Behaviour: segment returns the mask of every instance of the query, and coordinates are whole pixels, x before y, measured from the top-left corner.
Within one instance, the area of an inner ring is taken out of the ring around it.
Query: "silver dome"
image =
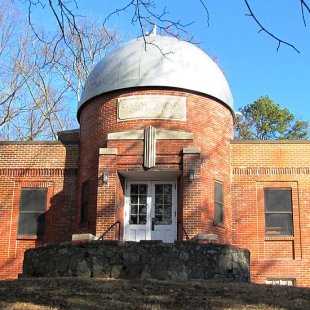
[[[228,84],[224,75],[217,65],[209,56],[196,46],[187,42],[171,37],[155,35],[146,37],[149,44],[145,44],[143,37],[138,38],[130,41],[107,56],[97,64],[90,74],[86,82],[79,104],[78,109],[87,101],[96,96],[111,91],[135,87],[158,86],[178,88],[182,89],[195,91],[215,97],[227,105],[233,110],[233,98]]]

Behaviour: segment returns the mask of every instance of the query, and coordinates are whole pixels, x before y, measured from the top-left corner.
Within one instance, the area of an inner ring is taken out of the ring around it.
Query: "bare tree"
[[[9,1],[3,1],[0,6],[0,57],[1,61],[0,70],[0,129],[3,129],[4,124],[8,123],[20,114],[23,110],[25,108],[23,104],[17,104],[20,89],[21,89],[24,83],[24,78],[17,72],[16,62],[22,52],[18,45],[18,40],[16,36],[16,25],[14,21],[17,17],[16,13],[9,5]],[[7,132],[2,130],[2,136],[7,136]]]
[[[0,42],[0,53],[5,56],[0,58],[0,139],[22,140],[51,139],[56,139],[58,131],[69,129],[77,125],[76,120],[76,104],[79,99],[82,88],[89,73],[93,68],[96,62],[107,52],[109,48],[117,44],[118,35],[115,31],[108,34],[94,22],[89,22],[85,18],[78,28],[80,32],[78,35],[69,31],[66,35],[66,42],[59,42],[59,32],[44,31],[37,29],[36,34],[26,29],[14,29],[14,12],[10,14],[1,14],[11,8],[8,1],[4,7],[0,7],[0,16],[6,19],[3,23],[4,27],[0,28],[0,38],[6,38],[6,42]],[[84,57],[76,57],[83,48]]]
[[[48,58],[49,48],[41,44],[36,45],[37,42],[26,40],[24,46],[24,50],[32,51],[31,55],[26,55],[31,57],[24,58],[18,65],[19,74],[25,79],[24,88],[25,94],[31,103],[27,107],[24,118],[28,121],[23,123],[23,127],[19,126],[20,130],[20,138],[23,140],[34,140],[39,136],[45,139],[52,138],[56,139],[58,130],[65,130],[65,124],[62,115],[65,111],[64,104],[65,94],[69,87],[64,83],[59,83],[55,84],[55,77],[52,66],[44,66],[42,69],[42,62]],[[21,124],[21,118],[19,118],[19,125]]]
[[[94,20],[82,19],[80,27],[81,31],[79,37],[71,33],[67,34],[67,43],[60,46],[55,55],[54,60],[52,53],[50,56],[54,66],[62,77],[64,81],[71,91],[74,92],[77,101],[79,101],[83,87],[88,76],[98,61],[98,60],[103,58],[110,49],[118,45],[120,41],[120,38],[118,32],[114,30],[104,30]],[[76,58],[75,55],[83,48],[83,58]],[[67,44],[71,45],[69,49],[75,52],[73,54],[68,52]]]

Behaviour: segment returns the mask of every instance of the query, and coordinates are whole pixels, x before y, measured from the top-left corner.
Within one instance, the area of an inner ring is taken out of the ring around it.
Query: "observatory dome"
[[[102,59],[95,67],[90,74],[86,82],[79,104],[78,110],[88,101],[92,98],[110,91],[139,87],[169,87],[193,91],[208,95],[218,99],[233,110],[233,100],[231,92],[225,76],[218,66],[206,53],[196,46],[192,44],[173,37],[155,35],[151,35],[144,38],[142,37],[131,40]]]

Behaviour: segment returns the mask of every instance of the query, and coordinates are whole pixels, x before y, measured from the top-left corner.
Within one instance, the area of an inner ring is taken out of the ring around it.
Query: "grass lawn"
[[[195,282],[182,282],[138,281],[103,279],[61,278],[34,278],[5,281],[0,281],[0,309],[110,309],[208,309],[310,309],[310,288],[281,287],[249,284],[243,283],[216,283],[199,281]]]

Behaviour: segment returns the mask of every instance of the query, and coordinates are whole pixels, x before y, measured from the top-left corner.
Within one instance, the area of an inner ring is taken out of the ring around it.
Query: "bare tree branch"
[[[8,95],[1,103],[0,101],[0,105],[3,105],[10,101],[12,101],[16,93],[16,90],[12,90],[14,91]]]
[[[305,28],[307,26],[306,23],[304,12],[304,9],[306,9],[310,15],[310,9],[309,5],[304,1],[306,0],[298,0],[300,1],[301,9],[302,17]]]
[[[84,47],[84,59],[74,57],[71,53],[66,53],[66,46],[62,45],[58,51],[58,59],[53,64],[70,89],[75,93],[77,101],[79,101],[82,90],[83,87],[89,74],[99,59],[103,58],[109,49],[116,46],[119,41],[119,34],[115,31],[109,31],[109,34],[101,29],[99,25],[94,21],[85,20],[79,25],[82,30],[81,34],[82,44]],[[74,35],[67,34],[72,50],[80,50],[80,40]]]
[[[60,34],[57,39],[54,43],[54,47],[52,60],[53,60],[57,49],[60,43],[63,42],[71,52],[75,56],[73,57],[84,59],[84,49],[82,43],[79,51],[75,51],[71,49],[70,42],[68,42],[67,35],[68,31],[78,37],[81,44],[82,42],[81,34],[83,29],[80,29],[76,19],[81,16],[74,14],[72,10],[68,8],[71,3],[77,8],[76,0],[62,1],[64,0],[25,0],[28,4],[28,22],[34,34],[39,41],[50,44],[46,38],[42,37],[37,30],[32,20],[32,10],[31,10],[33,6],[37,7],[39,6],[43,9],[48,6],[54,18]],[[57,11],[55,5],[59,6]]]
[[[133,9],[133,14],[131,18],[131,23],[133,24],[138,23],[141,33],[144,39],[148,35],[148,31],[144,30],[150,26],[154,27],[156,25],[161,33],[163,33],[180,38],[184,39],[184,35],[188,35],[186,28],[194,22],[184,24],[179,20],[174,20],[165,17],[169,14],[166,10],[165,6],[160,13],[157,12],[157,8],[155,2],[151,0],[133,0],[128,2],[128,4],[121,8],[115,10],[108,15],[105,19],[103,23],[103,27],[106,27],[108,20],[112,17],[128,10],[129,9]],[[204,1],[200,1],[203,5],[204,5]],[[186,40],[189,41],[193,38],[191,38]],[[145,43],[148,44],[148,43],[145,39]]]
[[[56,50],[62,42],[66,45],[73,55],[78,59],[82,59],[82,64],[86,56],[84,47],[82,43],[83,32],[78,23],[76,18],[81,17],[74,12],[77,7],[77,0],[18,0],[27,2],[29,6],[28,17],[29,23],[33,31],[37,38],[47,43],[46,39],[41,37],[35,28],[31,18],[31,11],[33,7],[39,7],[43,8],[48,7],[59,29],[60,34],[54,42],[54,50],[53,57],[55,57]],[[103,28],[107,34],[106,27],[108,21],[114,16],[124,12],[132,11],[131,24],[137,24],[145,41],[145,45],[150,43],[145,38],[147,34],[147,28],[157,25],[159,32],[173,36],[177,38],[192,42],[193,38],[189,34],[186,27],[192,24],[193,22],[185,24],[176,19],[168,18],[169,13],[166,8],[158,9],[156,0],[129,0],[122,8],[118,8],[108,14],[103,23]],[[245,15],[252,17],[256,24],[260,27],[259,32],[264,32],[269,36],[278,42],[277,51],[280,49],[281,45],[287,45],[299,53],[301,52],[291,43],[282,39],[266,28],[255,15],[250,5],[248,0],[243,0],[250,13]],[[73,34],[80,40],[80,49],[77,51],[71,48],[68,38],[68,33]],[[301,12],[304,25],[306,26],[305,10],[310,14],[310,9],[306,0],[298,0],[301,6]],[[200,4],[205,11],[207,16],[207,24],[209,24],[210,17],[206,0],[198,0]]]
[[[204,0],[199,0],[205,11],[207,15],[207,24],[209,28],[210,22],[209,24],[210,19],[209,12],[207,6],[208,5],[206,5]]]
[[[261,32],[265,32],[268,35],[274,39],[278,42],[277,51],[278,51],[281,45],[282,44],[286,45],[292,48],[298,53],[300,53],[300,51],[292,44],[288,42],[281,39],[272,33],[264,27],[254,14],[248,2],[248,0],[244,0],[245,3],[250,13],[245,15],[252,17],[256,23],[260,28],[259,33]]]

